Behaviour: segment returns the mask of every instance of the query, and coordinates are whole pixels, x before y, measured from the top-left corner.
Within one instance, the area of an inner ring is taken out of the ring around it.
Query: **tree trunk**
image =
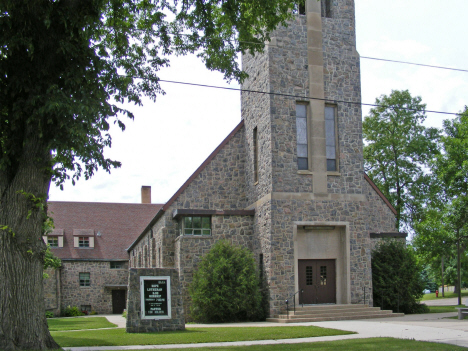
[[[33,135],[24,145],[15,165],[9,170],[0,170],[0,350],[42,350],[59,348],[58,344],[54,341],[49,332],[45,315],[43,285],[43,262],[46,246],[42,239],[46,209],[45,205],[50,183],[50,153],[46,152],[47,148],[42,145],[38,137]]]

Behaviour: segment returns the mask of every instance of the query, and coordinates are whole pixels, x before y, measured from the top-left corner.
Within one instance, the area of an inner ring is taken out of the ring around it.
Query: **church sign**
[[[140,279],[141,307],[141,319],[171,319],[171,280],[170,276],[141,276]]]

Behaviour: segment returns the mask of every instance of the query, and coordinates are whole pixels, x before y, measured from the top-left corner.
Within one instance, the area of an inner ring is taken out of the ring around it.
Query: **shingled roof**
[[[146,227],[163,205],[157,204],[100,203],[84,202],[62,202],[50,201],[48,205],[48,213],[54,220],[55,232],[59,233],[63,228],[64,242],[63,248],[52,248],[51,251],[60,258],[66,260],[128,260],[126,249]],[[75,248],[73,232],[82,229],[94,231],[94,248]]]

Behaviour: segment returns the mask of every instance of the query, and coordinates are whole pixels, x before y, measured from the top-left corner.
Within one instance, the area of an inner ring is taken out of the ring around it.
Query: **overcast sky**
[[[125,133],[113,128],[113,147],[106,151],[106,156],[122,162],[122,168],[113,170],[111,175],[101,170],[90,180],[81,179],[74,187],[70,182],[65,183],[63,192],[52,184],[49,199],[55,201],[124,202],[141,202],[140,191],[142,185],[152,186],[152,203],[165,203],[240,121],[240,92],[165,83],[161,84],[167,94],[158,98],[156,103],[147,101],[143,107],[131,108],[135,115],[135,121],[127,121]],[[356,0],[357,50],[363,56],[427,64],[468,70],[468,53],[466,19],[468,12],[468,0]],[[446,70],[370,60],[361,58],[362,103],[373,103],[378,96],[390,93],[392,89],[408,89],[413,96],[420,95],[429,110],[460,112],[468,102],[468,72]],[[239,86],[224,82],[221,74],[209,71],[194,57],[174,58],[170,68],[161,72],[161,79],[221,86]],[[454,116],[428,113],[427,125],[441,127],[442,121]],[[367,112],[367,108],[363,107],[363,117]]]

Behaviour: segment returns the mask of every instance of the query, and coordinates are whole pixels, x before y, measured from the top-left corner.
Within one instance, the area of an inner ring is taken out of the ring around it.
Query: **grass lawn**
[[[289,351],[307,351],[311,350],[318,351],[365,351],[369,350],[396,351],[406,350],[417,351],[451,351],[466,350],[465,348],[457,346],[445,344],[388,338],[370,338],[366,339],[357,339],[310,343],[270,345],[239,346],[235,347],[220,347],[198,348],[189,348],[183,350],[200,351]],[[167,350],[177,350],[175,349],[164,349]]]
[[[439,296],[437,299],[435,293],[424,294],[423,299],[422,297],[421,302],[429,300],[441,299],[448,298],[456,298],[458,297],[458,293],[456,294],[452,292],[445,292],[444,297],[442,297],[442,294],[439,294]],[[464,297],[468,297],[468,290],[463,290],[462,288],[461,294],[462,298]]]
[[[454,312],[458,312],[457,307],[467,307],[463,305],[452,305],[450,306],[428,306],[429,310],[430,308],[430,313],[439,313]]]
[[[126,333],[124,328],[114,329],[62,332],[50,332],[54,339],[61,347],[106,346],[147,345],[178,344],[216,342],[225,342],[298,338],[324,336],[354,334],[352,332],[323,328],[312,326],[296,326],[292,327],[231,327],[209,328],[188,328],[184,331],[171,331],[152,333]]]
[[[59,318],[47,319],[50,331],[58,331],[81,330],[89,329],[112,328],[118,326],[112,323],[111,323],[104,317],[91,317],[87,318]]]

